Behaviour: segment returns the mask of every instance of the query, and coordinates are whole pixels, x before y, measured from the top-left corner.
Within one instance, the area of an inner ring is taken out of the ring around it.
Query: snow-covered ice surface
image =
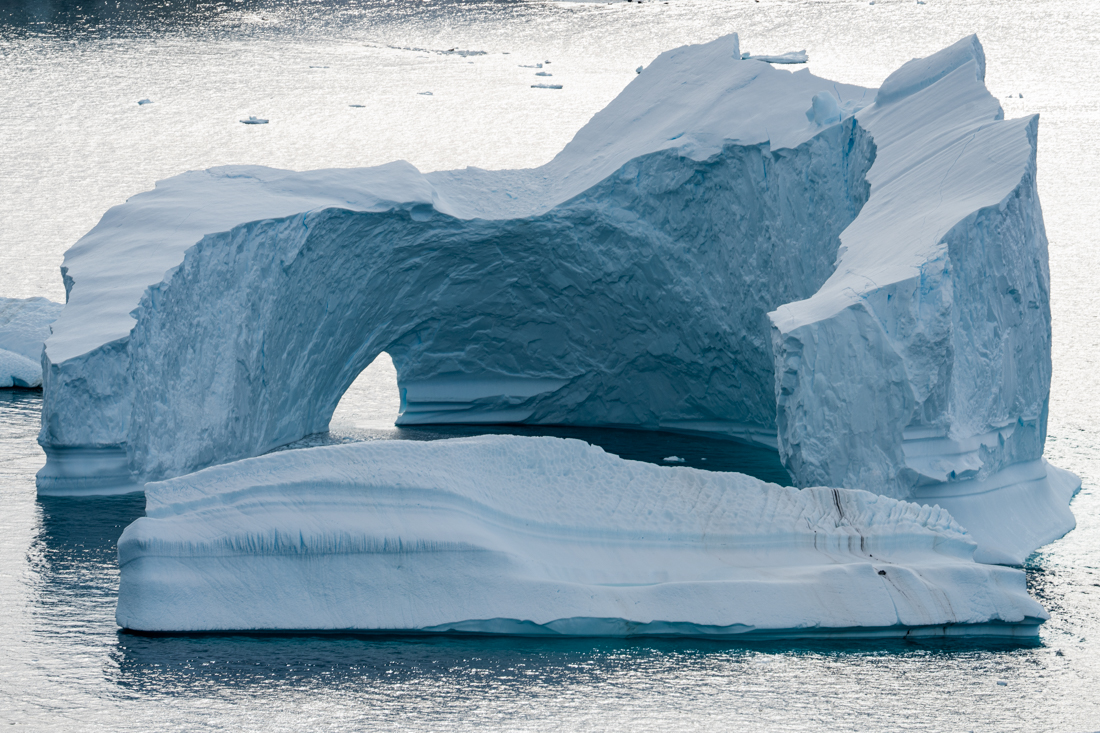
[[[712,636],[1033,635],[1047,613],[1027,595],[1023,571],[973,562],[974,544],[947,512],[861,491],[781,487],[738,474],[663,467],[620,459],[581,441],[544,437],[482,436],[433,442],[380,441],[283,452],[224,465],[146,487],[147,515],[127,527],[119,541],[120,586],[117,619],[121,627],[147,631],[311,630],[411,631],[625,636],[642,634]]]
[[[50,324],[54,322],[64,306],[42,297],[22,299],[0,297],[0,388],[15,387],[35,388],[42,385],[42,370],[41,363],[43,344],[50,334]]]
[[[1008,121],[983,84],[985,59],[974,36],[900,68],[877,92],[740,58],[736,35],[663,53],[547,164],[530,170],[420,172],[402,161],[375,168],[294,172],[236,165],[179,175],[113,209],[67,253],[64,267],[69,303],[48,344],[41,442],[49,460],[37,479],[42,493],[110,492],[251,455],[324,431],[343,391],[382,350],[393,356],[402,397],[400,424],[496,422],[625,426],[720,435],[777,448],[798,486],[832,485],[936,503],[963,517],[985,560],[1014,563],[1074,526],[1067,502],[1078,483],[1042,461],[1050,374],[1050,322],[1046,243],[1035,185],[1036,117]]]

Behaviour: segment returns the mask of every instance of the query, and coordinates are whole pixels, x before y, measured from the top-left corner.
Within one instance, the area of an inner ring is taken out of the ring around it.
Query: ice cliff
[[[69,301],[46,347],[41,443],[49,458],[37,481],[43,494],[118,491],[267,451],[326,428],[340,397],[361,370],[385,350],[397,366],[402,408],[399,423],[504,422],[622,426],[713,434],[775,447],[798,486],[842,486],[947,507],[979,542],[979,558],[1012,564],[1074,526],[1067,504],[1077,480],[1042,461],[1050,372],[1050,321],[1046,242],[1035,182],[1036,117],[1008,121],[983,84],[985,60],[976,37],[899,68],[877,92],[741,59],[736,35],[663,53],[545,166],[517,171],[463,170],[422,174],[405,162],[367,169],[292,172],[240,165],[182,174],[112,210],[67,253],[63,270]]]
[[[545,437],[485,436],[436,442],[382,441],[283,452],[233,463],[147,486],[148,516],[128,526],[118,544],[121,573],[117,621],[124,628],[148,631],[299,630],[379,630],[623,636],[641,634],[716,636],[1032,635],[1047,613],[1027,595],[1023,571],[973,562],[974,544],[947,512],[854,490],[781,487],[741,475],[626,461],[580,441]]]
[[[50,334],[50,324],[55,321],[64,306],[41,297],[24,299],[10,298],[0,298],[0,388],[15,387],[34,388],[42,385],[42,358],[43,344]]]

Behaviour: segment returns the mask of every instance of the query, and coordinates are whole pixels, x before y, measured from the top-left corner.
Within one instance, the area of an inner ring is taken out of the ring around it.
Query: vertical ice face
[[[342,393],[380,351],[393,356],[402,396],[401,423],[512,422],[629,426],[716,434],[777,447],[798,485],[827,484],[940,503],[966,514],[989,557],[1010,562],[1073,526],[1065,504],[1074,482],[1041,462],[1050,350],[1045,240],[1035,186],[1035,119],[1006,121],[982,82],[984,58],[974,37],[903,67],[877,93],[741,59],[736,36],[662,53],[546,167],[519,171],[460,170],[423,175],[404,162],[368,169],[296,173],[234,166],[178,176],[112,210],[65,257],[69,303],[47,347],[42,442],[50,461],[38,477],[41,492],[119,490],[259,453],[325,428]],[[991,486],[1036,504],[999,530],[1004,516],[982,523]]]
[[[782,306],[773,312],[778,436],[781,455],[801,485],[841,485],[934,503],[974,515],[966,526],[984,539],[984,558],[1020,562],[1032,548],[1058,537],[1074,525],[1066,504],[1077,482],[1042,463],[1051,368],[1047,245],[1036,187],[1037,116],[1009,121],[983,85],[985,58],[973,35],[930,57],[909,62],[885,81],[873,104],[855,117],[874,139],[879,155],[867,176],[872,194],[859,216],[843,233],[835,272],[811,298]],[[1031,484],[1029,502],[1046,495],[1029,520],[1011,519],[1006,495],[990,501],[977,498],[992,489]],[[988,507],[981,512],[967,511],[977,501]],[[1021,525],[1015,533],[1003,530],[1004,525]]]

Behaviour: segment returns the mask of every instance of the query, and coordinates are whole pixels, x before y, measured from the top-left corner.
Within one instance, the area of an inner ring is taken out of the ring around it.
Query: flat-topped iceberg
[[[402,424],[493,422],[620,426],[723,436],[776,448],[797,486],[844,486],[946,507],[966,525],[985,560],[1014,563],[1074,526],[1067,504],[1078,481],[1042,461],[1050,378],[1050,317],[1046,241],[1036,187],[1037,117],[1009,121],[984,85],[985,55],[974,36],[896,71],[877,92],[741,58],[736,35],[663,53],[549,163],[531,170],[420,172],[405,162],[365,169],[294,172],[242,165],[182,174],[114,208],[65,255],[67,305],[47,345],[41,442],[49,459],[37,480],[42,493],[118,491],[271,450],[326,428],[342,393],[379,353],[388,351],[398,372]]]
[[[42,297],[33,297],[28,299],[0,298],[0,388],[15,387],[34,388],[42,385],[42,358],[43,344],[50,334],[50,324],[54,322],[64,306]]]
[[[382,441],[280,452],[213,468],[146,487],[147,515],[130,525],[119,540],[120,586],[117,619],[122,628],[144,631],[342,630],[630,636],[641,634],[712,636],[1032,635],[1048,614],[1027,595],[1023,571],[973,562],[975,544],[947,512],[854,490],[780,487],[747,476],[626,461],[580,441],[545,437],[483,436],[434,442]]]

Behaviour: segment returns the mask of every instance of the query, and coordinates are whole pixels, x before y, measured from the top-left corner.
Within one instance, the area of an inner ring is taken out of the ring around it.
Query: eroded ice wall
[[[776,390],[780,453],[800,485],[842,485],[940,504],[968,517],[967,527],[985,540],[982,558],[1019,563],[1033,549],[1074,527],[1067,501],[1079,482],[1042,462],[1051,371],[1047,244],[1036,186],[1037,117],[1005,121],[999,104],[984,88],[985,58],[975,36],[930,57],[912,61],[886,80],[874,104],[856,115],[875,140],[879,155],[867,176],[873,192],[861,214],[843,234],[836,270],[812,298],[780,307],[771,316],[775,326]],[[1009,486],[1016,497],[978,498]]]
[[[850,123],[829,128],[794,150],[773,152],[766,146],[727,145],[719,154],[699,162],[667,150],[638,158],[593,189],[541,216],[509,221],[462,220],[435,212],[362,213],[332,208],[290,218],[254,223],[206,238],[188,252],[180,268],[143,298],[131,340],[130,424],[143,426],[127,436],[130,461],[147,480],[260,453],[327,428],[332,412],[354,378],[384,349],[393,357],[403,398],[401,422],[522,422],[700,429],[775,443],[773,383],[765,313],[776,304],[813,292],[829,274],[841,231],[857,213],[868,191],[862,176],[874,154],[868,138]]]

